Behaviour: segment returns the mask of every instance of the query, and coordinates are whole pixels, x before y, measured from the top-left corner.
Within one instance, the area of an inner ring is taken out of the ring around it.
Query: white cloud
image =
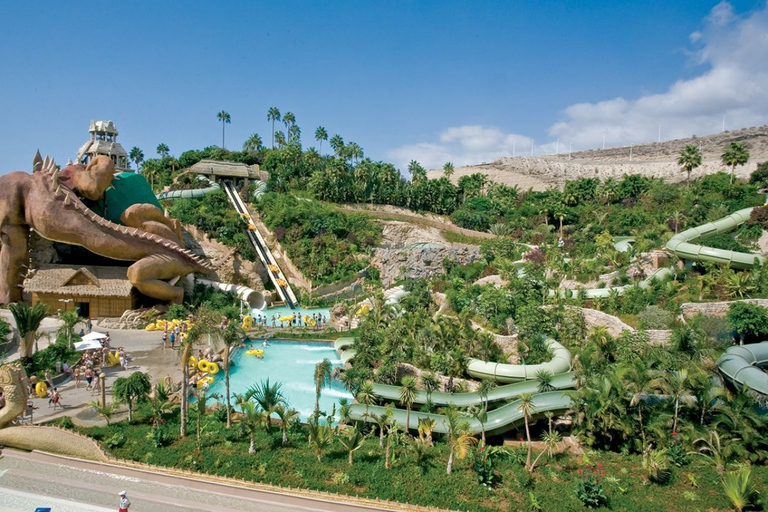
[[[768,5],[746,17],[739,17],[728,2],[722,2],[714,7],[704,22],[702,29],[691,34],[690,40],[697,48],[692,55],[694,62],[708,67],[707,71],[696,77],[676,82],[667,91],[634,99],[616,98],[595,103],[583,103],[570,106],[564,110],[564,119],[550,127],[549,135],[571,142],[580,149],[600,147],[604,133],[608,145],[616,146],[657,140],[660,125],[662,140],[719,132],[726,115],[726,129],[768,124]]]
[[[437,143],[419,143],[400,147],[388,152],[387,156],[404,172],[410,160],[416,160],[427,169],[440,169],[447,162],[452,162],[456,167],[494,161],[500,157],[525,154],[530,154],[531,138],[522,135],[507,134],[494,127],[470,125],[448,128],[440,134]],[[542,151],[538,148],[534,148],[537,155]]]

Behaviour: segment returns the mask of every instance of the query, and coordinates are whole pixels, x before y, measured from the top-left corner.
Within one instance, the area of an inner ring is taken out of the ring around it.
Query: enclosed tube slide
[[[251,309],[262,309],[268,304],[263,293],[244,286],[207,280],[205,279],[197,279],[197,282],[217,289],[226,292],[230,292],[236,294],[240,299],[249,304]]]
[[[165,200],[193,198],[200,198],[210,193],[220,189],[220,185],[203,177],[199,177],[204,181],[208,182],[210,186],[206,188],[186,190],[177,190],[165,191],[158,194],[156,196],[158,200]]]
[[[716,361],[721,374],[734,384],[746,386],[764,395],[768,395],[768,375],[760,367],[768,366],[768,340],[761,343],[729,347],[721,357]]]
[[[539,382],[534,379],[496,387],[488,392],[487,398],[476,392],[460,393],[434,392],[429,396],[424,390],[417,390],[414,403],[419,404],[425,404],[428,398],[434,404],[439,406],[451,403],[459,407],[466,407],[483,403],[487,400],[489,403],[508,400],[526,393],[535,394],[539,392]],[[555,375],[549,384],[556,390],[575,389],[577,382],[574,372],[570,372]],[[374,384],[373,389],[374,394],[387,400],[396,402],[400,400],[400,387],[391,385],[379,384]]]
[[[745,208],[718,220],[696,227],[688,229],[674,236],[667,242],[666,247],[680,258],[684,260],[723,263],[739,269],[748,269],[764,262],[764,258],[760,255],[713,248],[692,243],[691,242],[710,236],[730,231],[747,221],[753,208]]]
[[[611,293],[623,294],[626,290],[634,286],[638,286],[641,288],[647,288],[655,280],[661,280],[674,273],[670,268],[663,268],[657,270],[650,276],[635,285],[629,285],[613,287],[586,289],[588,288],[562,289],[550,290],[550,296],[557,294],[562,297],[567,297],[573,295],[581,296],[587,299],[598,298],[605,298],[609,297]]]
[[[520,409],[521,400],[516,400],[508,404],[488,412],[486,422],[482,423],[474,418],[466,418],[470,431],[475,433],[484,430],[488,434],[494,435],[502,433],[513,428],[525,419]],[[563,413],[569,409],[572,403],[570,397],[562,390],[536,394],[531,398],[535,417],[543,416],[546,412]],[[420,418],[428,418],[434,420],[436,424],[434,431],[441,433],[448,433],[448,421],[445,415],[410,411],[410,419],[406,410],[391,408],[393,418],[397,423],[416,430]],[[350,418],[355,421],[375,422],[376,418],[389,409],[381,406],[367,406],[356,403],[350,406]],[[406,424],[408,419],[410,425]]]
[[[565,373],[571,371],[571,354],[563,345],[551,338],[547,338],[545,342],[549,350],[553,353],[553,357],[549,362],[531,365],[519,365],[496,363],[472,359],[468,361],[467,373],[474,378],[489,379],[505,383],[512,383],[536,378],[536,372],[545,371],[553,375]]]

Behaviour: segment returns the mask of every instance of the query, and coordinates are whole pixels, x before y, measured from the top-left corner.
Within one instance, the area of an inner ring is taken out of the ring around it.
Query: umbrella
[[[101,343],[96,339],[89,340],[84,340],[80,342],[74,344],[75,350],[78,351],[82,351],[94,349],[101,349],[102,347]]]
[[[107,335],[102,333],[96,332],[90,332],[82,337],[82,341],[97,341],[101,339],[107,338]]]

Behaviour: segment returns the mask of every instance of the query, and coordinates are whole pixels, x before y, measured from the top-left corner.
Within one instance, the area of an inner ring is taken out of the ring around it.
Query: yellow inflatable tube
[[[210,365],[209,361],[203,359],[199,361],[197,366],[200,371],[206,373],[208,373],[210,369]]]
[[[248,355],[252,355],[259,356],[264,354],[264,350],[260,349],[253,349],[246,351],[247,356]]]
[[[303,318],[304,324],[311,327],[315,327],[316,323],[316,320],[308,315],[305,315]]]
[[[203,388],[206,383],[210,385],[214,382],[214,378],[209,376],[207,376],[198,380],[197,385],[198,388]]]
[[[38,397],[43,398],[48,395],[47,394],[47,388],[48,390],[46,383],[42,382],[38,382],[35,387],[35,393]]]
[[[294,319],[295,318],[295,314],[290,314],[292,315],[286,315],[279,317],[279,320],[282,321],[290,321]]]

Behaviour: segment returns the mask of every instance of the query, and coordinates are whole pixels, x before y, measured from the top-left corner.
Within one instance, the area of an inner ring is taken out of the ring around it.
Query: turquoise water
[[[282,382],[281,390],[290,407],[298,411],[303,421],[307,420],[314,410],[315,394],[314,373],[315,365],[327,357],[335,367],[342,365],[337,353],[331,344],[314,342],[310,343],[278,340],[269,340],[269,347],[263,348],[261,340],[253,340],[252,347],[265,349],[263,360],[245,353],[248,348],[241,348],[233,356],[234,365],[230,373],[230,393],[243,393],[253,385],[269,379],[270,383]],[[351,400],[353,397],[339,381],[333,379],[331,387],[322,390],[320,402],[320,410],[330,413],[334,402],[338,411],[338,400],[343,397]],[[209,392],[224,396],[225,392],[223,372],[219,372]]]

